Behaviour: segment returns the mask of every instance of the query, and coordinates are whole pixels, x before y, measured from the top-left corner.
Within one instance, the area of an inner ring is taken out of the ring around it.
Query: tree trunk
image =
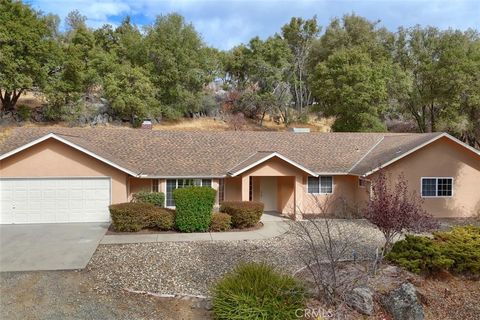
[[[23,92],[25,90],[21,89],[18,92],[15,90],[12,92],[5,90],[2,95],[2,91],[0,89],[0,98],[2,105],[2,111],[5,112],[11,111],[14,109],[17,102],[20,96]]]
[[[433,102],[430,107],[430,132],[435,132],[436,130],[436,126],[435,109]]]

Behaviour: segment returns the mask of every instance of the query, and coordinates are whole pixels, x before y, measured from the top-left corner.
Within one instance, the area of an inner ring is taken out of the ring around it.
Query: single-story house
[[[424,198],[424,208],[436,217],[462,217],[476,215],[480,210],[480,152],[445,133],[315,133],[235,131],[215,132],[169,132],[137,129],[17,128],[8,133],[0,145],[0,190],[1,205],[0,224],[109,221],[108,204],[130,201],[133,193],[144,190],[165,192],[167,208],[175,206],[172,194],[174,189],[193,185],[210,186],[217,191],[217,204],[227,200],[263,201],[266,210],[298,218],[304,213],[318,213],[316,202],[327,198],[338,207],[346,204],[351,207],[364,205],[369,196],[369,183],[382,168],[392,178],[402,173],[408,181],[409,189]]]

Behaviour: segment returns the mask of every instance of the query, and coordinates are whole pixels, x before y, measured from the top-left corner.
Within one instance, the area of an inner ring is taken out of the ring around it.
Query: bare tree
[[[347,261],[354,261],[365,260],[373,257],[373,250],[368,249],[376,246],[368,244],[372,237],[369,233],[369,226],[363,225],[361,220],[356,221],[334,218],[333,210],[338,199],[334,201],[330,196],[314,196],[314,212],[320,212],[314,218],[293,223],[291,230],[303,244],[298,248],[299,256],[308,272],[312,278],[320,298],[324,299],[328,303],[337,306],[344,301],[346,293],[363,282],[365,283],[368,277],[368,268],[363,264],[350,264],[348,270],[341,266]],[[307,212],[302,212],[302,216],[307,216]]]

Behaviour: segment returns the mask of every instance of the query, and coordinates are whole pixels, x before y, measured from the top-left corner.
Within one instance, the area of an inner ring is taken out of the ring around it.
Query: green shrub
[[[182,188],[174,190],[173,195],[176,207],[176,212],[175,225],[178,230],[184,232],[202,232],[207,231],[211,223],[213,206],[215,202],[216,192],[213,188],[207,187],[189,187],[187,188]]]
[[[271,267],[265,264],[248,263],[239,266],[232,272],[223,277],[214,287],[212,291],[213,295],[213,313],[215,319],[287,319],[285,320],[297,319],[296,310],[305,308],[306,292],[304,285],[291,276],[278,273]]]
[[[391,251],[384,257],[389,261],[415,273],[432,273],[437,272],[443,269],[448,269],[453,264],[452,260],[445,257],[442,253],[440,246],[433,239],[426,237],[407,235],[405,239],[397,242],[393,245]]]
[[[447,270],[454,273],[475,276],[480,275],[480,227],[470,226],[456,227],[449,231],[443,232],[435,232],[433,238],[414,236],[406,236],[406,239],[396,242],[390,252],[386,255],[386,259],[411,271],[417,273],[430,273],[442,270]]]
[[[161,230],[172,230],[174,226],[175,212],[176,211],[164,208],[159,208],[152,204],[148,203],[134,202],[124,203],[110,205],[109,209],[112,220],[112,224],[115,231],[124,232],[136,232],[144,228],[150,227],[151,228],[157,228]]]
[[[21,121],[26,121],[30,119],[31,115],[31,108],[28,106],[24,105],[21,105],[17,106],[17,113]]]
[[[232,224],[231,220],[231,216],[225,213],[215,213],[212,215],[212,219],[210,227],[210,231],[218,232],[219,231],[226,231],[230,229],[231,229],[231,224]]]
[[[133,195],[133,202],[135,202],[150,203],[159,207],[164,207],[165,201],[165,197],[164,193],[160,192],[141,191],[134,194]]]
[[[456,227],[449,231],[443,232],[438,232],[434,233],[434,238],[441,248],[443,255],[454,261],[452,266],[450,268],[451,271],[455,273],[471,275],[480,275],[480,226],[465,226],[463,227]]]
[[[146,224],[145,222],[146,227],[154,228],[165,231],[173,230],[175,225],[175,210],[164,208],[160,208],[156,207],[156,210],[152,210],[149,215],[146,219]]]
[[[233,227],[238,228],[245,228],[252,227],[259,223],[261,217],[263,213],[264,208],[264,204],[260,202],[248,201],[227,201],[223,202],[220,208],[220,212],[228,213],[232,218],[232,223]]]

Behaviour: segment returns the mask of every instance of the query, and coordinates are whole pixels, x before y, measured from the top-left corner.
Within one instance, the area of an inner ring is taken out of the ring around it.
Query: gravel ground
[[[150,243],[119,245],[100,245],[86,269],[95,281],[94,289],[99,292],[117,291],[125,288],[165,294],[181,294],[208,295],[209,288],[220,277],[239,263],[248,261],[267,262],[286,272],[292,273],[303,266],[298,254],[305,245],[293,232],[290,231],[280,237],[263,240],[240,241],[178,242]],[[343,231],[359,244],[356,252],[367,251],[372,255],[381,238],[381,234],[365,221],[356,220],[352,221],[338,221]],[[367,235],[371,238],[369,243],[362,243],[361,238]]]
[[[145,319],[210,319],[209,312],[198,306],[198,302],[185,299],[168,299],[118,291],[101,294],[93,290],[94,281],[86,271],[52,271],[42,272],[18,272],[0,273],[0,319],[4,320],[17,319],[27,320],[32,319],[60,320],[71,319],[90,319],[94,320],[123,319],[127,320],[134,319],[138,320]]]

